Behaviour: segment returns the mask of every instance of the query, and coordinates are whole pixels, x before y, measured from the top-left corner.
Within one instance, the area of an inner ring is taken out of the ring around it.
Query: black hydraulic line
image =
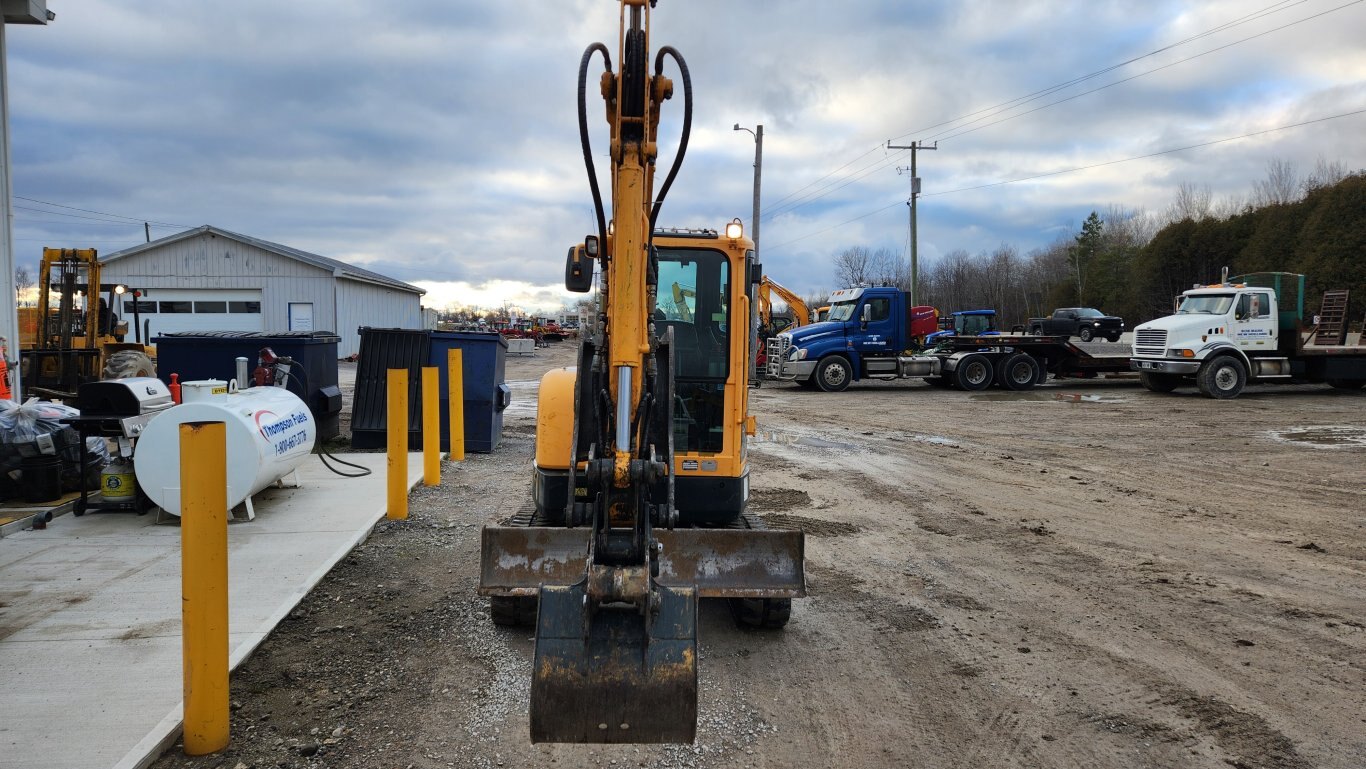
[[[691,84],[689,71],[685,61],[679,52],[671,46],[662,46],[657,53],[655,64],[655,77],[662,75],[664,58],[666,54],[674,59],[679,68],[684,91],[684,105],[683,126],[680,139],[680,145],[669,172],[652,209],[650,219],[650,233],[653,234],[662,204],[676,176],[685,155],[690,135],[693,105]]]
[[[610,55],[605,45],[601,41],[590,45],[585,51],[581,59],[578,80],[578,114],[581,144],[594,204],[599,236],[599,255],[605,258],[607,243],[607,225],[600,191],[591,152],[591,146],[588,131],[586,100],[586,88],[588,67],[594,52],[601,52],[606,72],[611,73]]]

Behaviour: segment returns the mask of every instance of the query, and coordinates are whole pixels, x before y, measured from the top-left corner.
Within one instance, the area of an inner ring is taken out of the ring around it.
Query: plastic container
[[[169,513],[180,515],[180,457],[179,425],[186,422],[220,421],[226,424],[227,474],[227,504],[230,509],[295,469],[309,457],[317,438],[317,426],[308,409],[299,397],[281,387],[255,387],[197,402],[178,405],[158,415],[149,422],[140,435],[134,458],[136,481],[150,499]]]
[[[229,384],[223,380],[213,379],[186,381],[180,383],[181,391],[181,403],[193,403],[208,400],[213,396],[226,395],[229,391]]]
[[[288,387],[307,404],[322,440],[338,435],[341,406],[341,392],[338,382],[337,348],[341,338],[331,331],[286,332],[189,332],[165,334],[155,338],[158,374],[169,383],[170,373],[177,373],[183,386],[189,380],[213,379],[230,380],[237,377],[236,357],[246,357],[250,369],[255,369],[260,349],[268,346],[278,355],[293,358],[301,369],[298,382]],[[248,383],[239,381],[239,387],[245,388]]]

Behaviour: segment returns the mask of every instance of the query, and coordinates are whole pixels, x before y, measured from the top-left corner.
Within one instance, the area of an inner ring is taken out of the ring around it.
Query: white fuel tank
[[[134,466],[138,484],[151,500],[171,514],[180,515],[180,454],[179,425],[189,422],[220,421],[225,423],[227,466],[227,505],[231,509],[292,471],[308,458],[316,441],[316,425],[305,403],[298,397],[284,388],[267,386],[208,396],[194,403],[184,403],[158,414],[144,428],[135,447]]]

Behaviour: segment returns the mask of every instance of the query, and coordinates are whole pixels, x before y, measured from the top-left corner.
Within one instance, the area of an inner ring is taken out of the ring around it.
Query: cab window
[[[870,321],[875,322],[885,320],[890,317],[890,299],[886,297],[877,297],[869,300],[868,304],[870,308]]]

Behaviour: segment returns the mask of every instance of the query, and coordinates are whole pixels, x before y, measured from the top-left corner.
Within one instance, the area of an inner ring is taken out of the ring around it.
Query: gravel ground
[[[1234,402],[1151,394],[1124,380],[1055,384],[1025,394],[943,392],[915,382],[862,384],[833,396],[770,383],[752,393],[761,432],[751,447],[753,510],[773,522],[806,530],[809,597],[795,602],[792,623],[778,633],[741,631],[718,602],[700,606],[700,738],[691,746],[530,745],[526,736],[531,631],[494,627],[476,593],[479,527],[519,508],[530,492],[535,382],[543,370],[572,361],[572,342],[507,362],[514,397],[498,452],[443,466],[443,485],[413,491],[408,522],[387,522],[338,566],[232,677],[233,744],[221,755],[188,759],[174,746],[153,766],[210,768],[587,766],[594,767],[1334,767],[1366,767],[1366,493],[1360,472],[1366,452],[1366,394],[1316,387],[1254,388]]]

